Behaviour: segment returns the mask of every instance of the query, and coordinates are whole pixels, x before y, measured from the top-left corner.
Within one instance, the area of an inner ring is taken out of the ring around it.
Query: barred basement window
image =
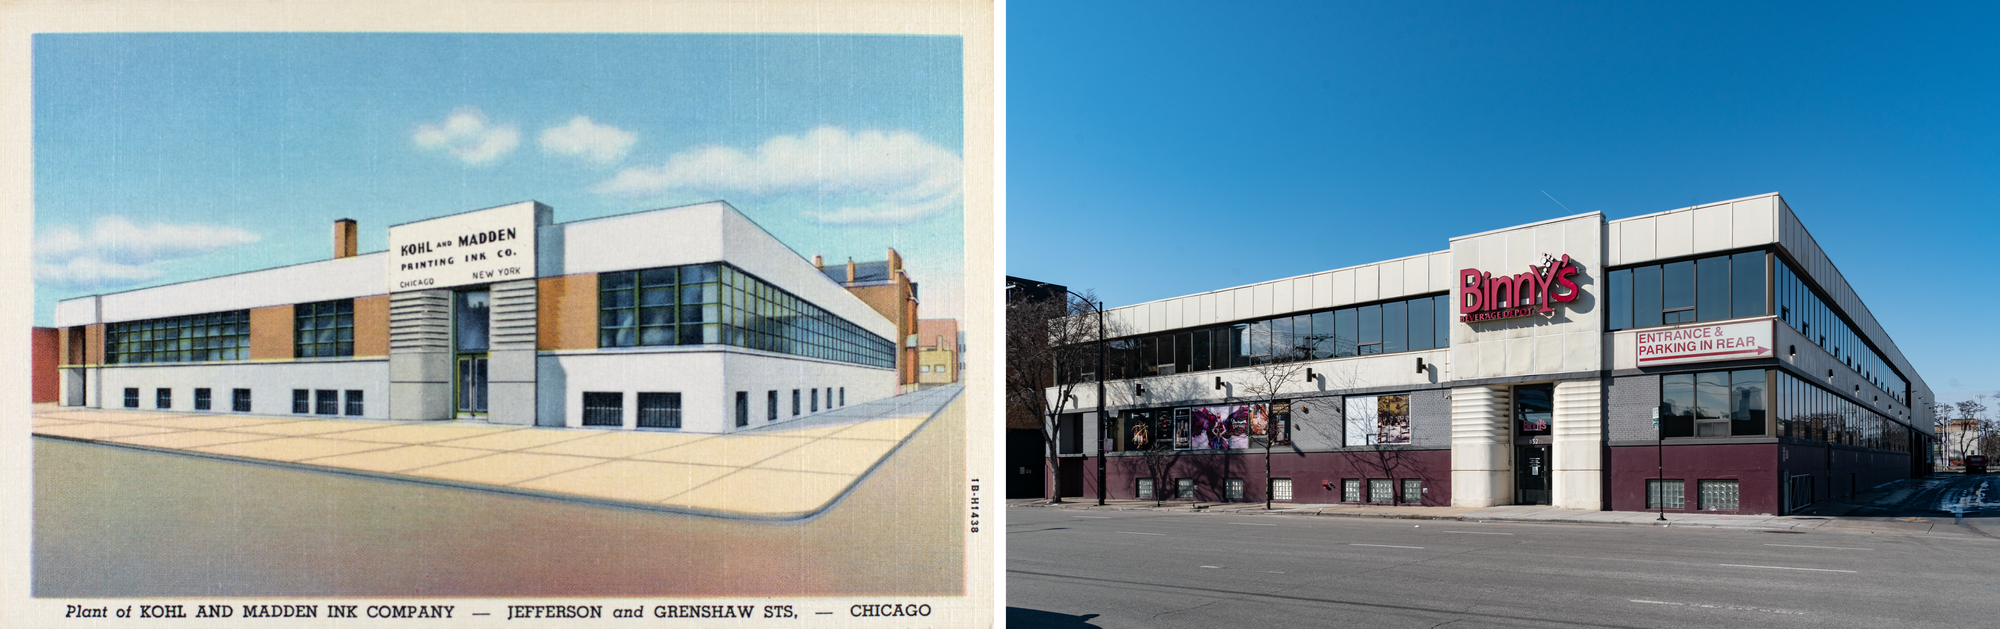
[[[293,405],[292,412],[295,414],[309,414],[311,410],[310,406],[309,391],[304,389],[295,389],[293,392]]]
[[[637,398],[638,409],[637,426],[641,428],[672,428],[676,429],[681,427],[681,394],[677,392],[640,392]]]
[[[322,415],[337,415],[339,411],[339,405],[338,390],[316,390],[314,395],[315,401],[315,414]]]
[[[1178,478],[1176,481],[1176,498],[1185,499],[1194,499],[1195,487],[1194,480],[1190,478]]]
[[[607,426],[618,427],[622,426],[622,392],[583,392],[583,407],[582,426]]]
[[[791,408],[793,417],[799,416],[801,413],[801,390],[795,388],[792,392]]]
[[[819,411],[819,389],[815,388],[811,390],[810,399],[810,411],[815,413]]]
[[[139,408],[139,388],[124,388],[124,408],[136,409]]]
[[[232,410],[235,412],[247,413],[252,411],[252,400],[251,389],[232,389]]]
[[[1394,497],[1393,483],[1391,479],[1369,479],[1369,502],[1374,503],[1387,504],[1392,502]]]
[[[1647,483],[1648,489],[1647,508],[1652,509],[1666,508],[1671,509],[1684,509],[1684,479],[1649,479]]]
[[[364,404],[363,391],[359,390],[347,390],[345,393],[345,415],[350,416],[360,416],[364,415]]]
[[[767,422],[773,422],[777,420],[779,416],[779,392],[775,390],[769,390],[767,393]]]
[[[172,407],[172,396],[170,388],[158,388],[156,391],[156,408],[160,410],[170,410]]]
[[[738,427],[744,427],[748,425],[749,421],[749,400],[747,392],[740,391],[736,393],[736,420],[735,425]]]
[[[845,398],[845,388],[840,386],[839,391],[839,404],[842,408],[846,405]]]
[[[1402,495],[1401,502],[1414,505],[1422,503],[1422,481],[1419,479],[1402,479]]]
[[[1154,479],[1148,478],[1140,478],[1136,480],[1135,497],[1142,499],[1150,499],[1154,498]]]
[[[1240,500],[1244,499],[1244,483],[1242,478],[1225,478],[1225,495],[1227,500]]]
[[[1271,479],[1270,494],[1273,501],[1288,501],[1292,500],[1292,480],[1287,478]]]
[[[194,410],[211,410],[211,389],[205,388],[196,388],[194,391]]]
[[[1699,509],[1704,510],[1734,511],[1739,509],[1739,484],[1737,480],[1699,480],[1698,484],[1699,494]]]
[[[327,357],[353,357],[353,299],[339,300],[295,305],[295,357],[302,358]]]
[[[1359,479],[1343,479],[1342,486],[1342,502],[1356,503],[1361,502],[1361,492]]]

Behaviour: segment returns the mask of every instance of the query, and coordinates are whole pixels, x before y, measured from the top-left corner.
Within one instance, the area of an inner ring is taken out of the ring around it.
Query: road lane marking
[[[1512,533],[1490,532],[1453,531],[1441,531],[1447,533],[1474,534],[1503,535],[1515,535]]]
[[[1838,572],[1845,573],[1855,573],[1858,571],[1848,570],[1822,569],[1791,567],[1769,566],[1729,564],[1717,564],[1721,566],[1772,569],[1784,569],[1789,570],[1812,571]]]
[[[1796,547],[1824,549],[1854,550],[1871,551],[1875,549],[1850,547],[1833,547],[1821,546],[1801,545],[1779,544],[1772,544],[1768,543],[1762,545],[1771,546]]]
[[[1378,547],[1413,549],[1424,549],[1422,547],[1387,545],[1365,544],[1354,543],[1349,545],[1357,546]]]
[[[1648,604],[1680,606],[1714,609],[1744,610],[1793,615],[1809,615],[1805,612],[1764,608],[1689,603],[1683,603],[1634,599],[1629,598],[1630,602]]]
[[[1261,523],[1251,523],[1233,522],[1228,523],[1231,524],[1238,525],[1261,526],[1276,526],[1275,524]]]
[[[1286,574],[1285,572],[1277,571],[1262,571],[1260,572],[1275,574]]]
[[[1199,567],[1202,567],[1200,568],[1213,569],[1220,569],[1220,566],[1214,566],[1204,565]]]
[[[1117,533],[1128,534],[1151,535],[1163,536],[1166,534],[1155,533],[1133,532],[1118,531]]]
[[[1110,516],[1071,516],[1077,518],[1100,519],[1110,519]]]

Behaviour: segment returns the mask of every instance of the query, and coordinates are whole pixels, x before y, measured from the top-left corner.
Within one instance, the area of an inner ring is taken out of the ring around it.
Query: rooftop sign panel
[[[511,205],[394,226],[389,229],[388,274],[390,292],[437,289],[530,278],[535,276],[536,205],[532,202]]]

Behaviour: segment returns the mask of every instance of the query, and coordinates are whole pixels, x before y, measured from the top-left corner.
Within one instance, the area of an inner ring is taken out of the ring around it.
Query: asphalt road
[[[34,438],[35,492],[32,589],[36,597],[341,596],[735,596],[905,594],[958,595],[963,589],[963,489],[954,470],[963,469],[963,401],[955,402],[827,513],[805,522],[771,523],[693,516],[50,439]]]
[[[1419,521],[1363,518],[1010,508],[1007,527],[1007,616],[1010,627],[1597,627],[2000,627],[2000,540],[1978,535],[1799,533],[1623,526]]]

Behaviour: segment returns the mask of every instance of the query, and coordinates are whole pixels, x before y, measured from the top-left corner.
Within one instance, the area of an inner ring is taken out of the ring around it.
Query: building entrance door
[[[453,343],[456,357],[454,375],[455,418],[484,418],[487,414],[489,327],[490,292],[482,288],[457,292],[454,297],[453,320]]]
[[[1517,446],[1516,475],[1517,496],[1514,503],[1524,505],[1551,505],[1552,476],[1550,468],[1550,445],[1525,445]]]

